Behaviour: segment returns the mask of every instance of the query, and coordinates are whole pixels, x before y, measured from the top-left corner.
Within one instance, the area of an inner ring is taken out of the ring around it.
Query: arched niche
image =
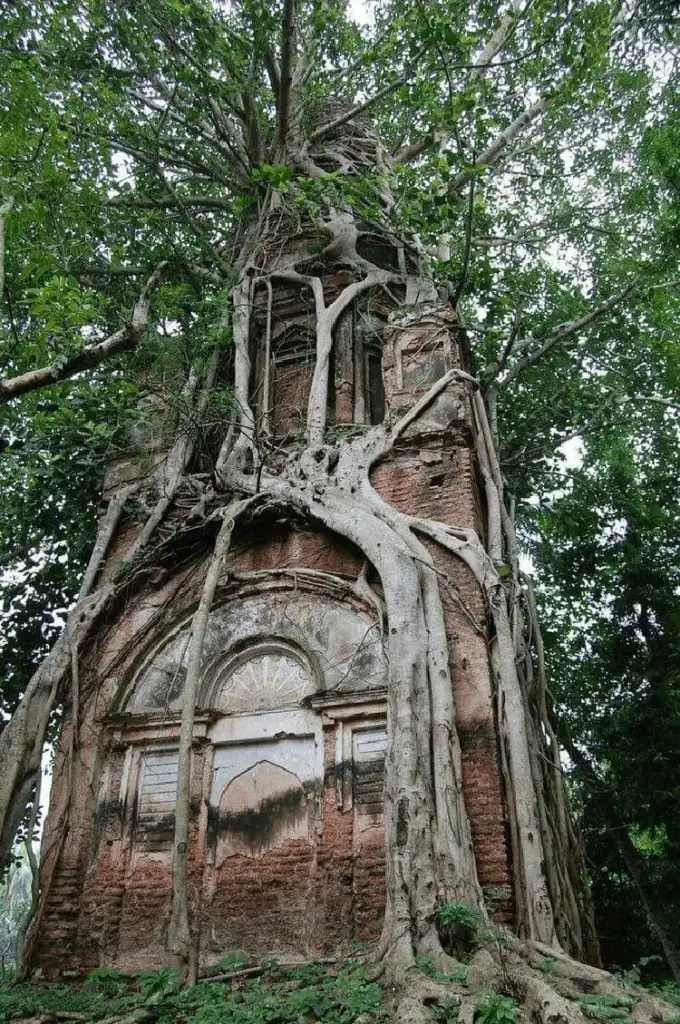
[[[289,839],[307,840],[309,835],[309,804],[302,781],[295,773],[268,759],[263,758],[229,781],[222,792],[217,806],[218,822],[217,863],[221,863],[226,857],[239,853],[248,856],[262,856],[267,850],[280,846]]]
[[[267,711],[298,705],[321,688],[308,659],[302,650],[278,638],[271,638],[248,644],[240,650],[228,654],[226,658],[213,666],[205,681],[200,701],[201,706],[225,713]]]
[[[387,671],[382,634],[372,609],[333,591],[302,586],[298,583],[270,584],[265,588],[224,596],[210,613],[202,655],[202,682],[198,705],[202,710],[221,710],[224,715],[263,707],[268,698],[261,682],[265,676],[278,691],[283,704],[269,704],[270,708],[295,704],[316,693],[342,694],[385,688]],[[177,717],[181,711],[191,620],[188,616],[171,631],[158,638],[122,691],[118,707],[127,714]],[[254,708],[236,707],[237,698],[228,696],[229,686],[243,694],[249,676],[253,678],[257,670],[260,674]]]

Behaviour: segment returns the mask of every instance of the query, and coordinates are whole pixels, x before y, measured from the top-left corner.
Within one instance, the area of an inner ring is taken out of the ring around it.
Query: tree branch
[[[637,393],[630,395],[621,394],[614,392],[617,396],[617,403],[622,405],[630,401],[644,404],[649,403],[659,404],[663,406],[680,412],[680,402],[669,399],[659,396],[647,394]]]
[[[213,114],[216,129],[204,118],[193,122],[180,110],[171,110],[172,105],[187,109],[186,105],[178,102],[174,91],[167,99],[165,104],[152,97],[147,97],[137,91],[129,90],[128,95],[137,102],[162,115],[161,122],[154,131],[156,135],[155,146],[155,160],[160,159],[161,133],[164,122],[168,119],[188,130],[193,139],[198,134],[204,142],[216,149],[220,157],[224,159],[237,177],[245,181],[244,168],[247,173],[247,167],[230,132],[223,114],[218,122],[214,115],[214,108],[218,106],[212,97],[208,97],[208,104]]]
[[[13,197],[8,197],[0,205],[0,299],[4,291],[4,256],[5,248],[4,244],[5,226],[5,218],[12,208],[13,202]]]
[[[543,98],[526,110],[502,132],[498,135],[491,145],[474,162],[472,166],[461,172],[451,183],[450,189],[456,191],[463,186],[471,175],[496,162],[509,143],[513,141],[519,134],[552,104],[553,98]],[[428,149],[430,145],[429,140],[421,139],[413,143],[400,147],[392,158],[399,163],[409,163]],[[444,131],[434,135],[440,146],[446,143],[448,136]],[[477,64],[456,66],[475,69]]]
[[[475,81],[488,69],[492,60],[504,47],[509,38],[514,34],[520,9],[520,0],[512,0],[511,10],[507,12],[477,59],[474,67],[470,76],[470,81]]]
[[[253,11],[251,2],[242,3],[243,11],[249,22],[253,34],[251,42],[257,56],[261,59],[268,76],[274,98],[278,101],[281,82],[281,73],[279,65],[269,44],[269,39],[267,33],[262,31],[257,16]]]
[[[554,101],[554,97],[543,97],[529,107],[495,138],[488,148],[474,161],[470,167],[462,171],[454,178],[449,187],[451,192],[457,192],[469,179],[473,175],[495,163],[509,146],[522,132],[547,111]]]
[[[267,72],[275,99],[278,99],[281,83],[281,75],[278,63],[269,49],[264,49],[262,55],[263,62]]]
[[[453,89],[450,72],[454,70],[471,69],[469,80],[471,84],[488,69],[492,60],[503,48],[508,39],[514,34],[522,0],[512,0],[512,8],[505,16],[479,56],[472,64],[449,66],[443,53],[439,51],[449,87],[449,94],[452,99]],[[413,143],[401,146],[394,155],[395,162],[410,163],[430,147],[430,139],[422,138]],[[433,135],[440,151],[449,143],[451,134],[457,139],[457,130],[455,124],[451,133],[439,132]],[[534,1],[530,0],[526,8]],[[426,17],[424,9],[422,14]]]
[[[280,71],[280,85],[278,93],[277,114],[276,145],[279,152],[284,151],[288,133],[290,113],[291,91],[293,76],[294,44],[295,26],[295,0],[284,0],[282,26],[281,64]]]
[[[452,306],[456,308],[466,286],[469,268],[472,244],[472,233],[474,214],[475,176],[470,178],[469,188],[468,213],[466,227],[465,246],[463,260],[459,280],[456,286],[455,292],[451,300]]]
[[[583,317],[575,321],[569,321],[560,325],[544,339],[539,348],[511,366],[503,378],[498,381],[499,388],[505,386],[568,338],[600,318],[625,299],[639,289],[639,283],[635,281],[596,307]],[[516,355],[527,349],[532,340],[528,338],[518,349]]]
[[[248,153],[242,142],[236,139],[232,133],[228,119],[221,107],[213,97],[208,96],[207,101],[218,133],[233,156],[235,163],[233,167],[234,172],[241,183],[247,183],[249,170],[248,161]],[[244,136],[245,132],[246,113],[244,109],[242,115],[236,115],[242,122]]]
[[[60,380],[71,378],[78,373],[96,366],[122,352],[135,348],[147,321],[152,297],[159,287],[168,266],[167,262],[163,262],[155,270],[134,306],[129,320],[122,328],[101,342],[83,348],[81,352],[67,359],[63,367],[58,369],[53,366],[46,366],[0,382],[0,405],[25,393],[51,385]]]
[[[349,111],[315,130],[310,136],[310,142],[315,142],[331,133],[360,114],[407,82],[412,70],[412,65],[404,74],[381,88],[374,94],[366,100],[356,105]],[[417,53],[414,59],[414,64],[424,55],[424,49]]]
[[[245,91],[241,95],[245,118],[245,136],[247,153],[253,165],[257,166],[263,162],[265,154],[263,141],[260,130],[257,107],[253,98],[249,92]]]
[[[217,265],[223,272],[227,273],[228,269],[221,256],[206,233],[183,202],[183,198],[178,194],[165,175],[159,163],[155,167],[157,175],[171,197],[177,204],[177,208],[184,220],[200,242],[206,246]]]
[[[461,380],[470,384],[476,389],[479,385],[478,380],[464,371],[457,369],[452,369],[437,380],[423,397],[396,423],[391,432],[389,440],[391,446],[397,440],[414,421],[418,419],[423,412],[453,380]]]
[[[109,198],[104,205],[110,207],[117,207],[140,209],[180,209],[184,207],[211,210],[233,210],[233,199],[220,197],[182,196],[181,199],[168,197],[163,198],[143,197],[138,197],[134,195],[121,195]]]

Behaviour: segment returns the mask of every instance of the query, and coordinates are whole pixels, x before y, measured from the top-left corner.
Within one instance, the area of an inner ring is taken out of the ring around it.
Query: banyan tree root
[[[608,972],[586,965],[539,943],[520,944],[507,935],[504,943],[492,948],[482,948],[473,954],[467,966],[467,976],[464,982],[429,978],[414,966],[399,972],[393,970],[383,981],[386,1005],[394,1024],[431,1024],[433,1019],[456,1020],[458,1024],[473,1024],[480,1007],[499,996],[511,997],[515,1002],[515,1017],[519,1022],[530,1021],[540,1024],[584,1024],[591,1020],[598,1020],[598,1006],[604,1007],[603,1013],[615,1005],[621,1021],[629,1020],[633,1024],[661,1024],[674,1018],[677,1011],[675,1007],[634,986],[624,986]]]
[[[388,693],[391,742],[387,758],[387,907],[381,947],[384,975],[394,983],[414,968],[416,954],[423,951],[441,961],[444,956],[434,923],[436,904],[443,899],[457,899],[485,914],[472,851],[470,826],[461,789],[460,752],[457,738],[442,604],[431,557],[417,535],[424,535],[465,561],[489,599],[496,625],[500,682],[512,717],[506,734],[516,733],[509,750],[515,785],[520,844],[514,855],[524,864],[521,882],[527,914],[524,923],[526,935],[556,945],[545,879],[536,798],[525,746],[528,742],[515,655],[515,643],[503,588],[493,563],[475,534],[399,513],[378,496],[368,480],[372,465],[390,450],[395,440],[455,377],[447,373],[392,430],[379,426],[337,448],[316,443],[292,458],[278,474],[245,472],[241,459],[225,458],[232,494],[244,494],[277,508],[277,513],[304,517],[347,539],[359,549],[380,578],[386,610],[389,665]],[[170,948],[184,961],[183,976],[191,977],[191,952],[186,895],[179,879],[186,874],[187,828],[175,845],[176,882]],[[199,610],[207,617],[220,560],[213,556]],[[182,750],[191,732],[193,700],[189,692],[185,706]],[[197,667],[201,644],[198,633],[189,662]],[[254,454],[249,465],[258,465]]]
[[[187,666],[178,751],[178,774],[173,855],[173,886],[172,909],[168,932],[168,950],[176,958],[181,981],[193,984],[197,981],[196,945],[191,934],[187,885],[187,872],[190,814],[190,791],[193,731],[195,708],[201,676],[201,656],[211,606],[237,517],[254,501],[250,498],[232,504],[224,510],[221,525],[207,571],[199,604],[193,619],[187,655]]]

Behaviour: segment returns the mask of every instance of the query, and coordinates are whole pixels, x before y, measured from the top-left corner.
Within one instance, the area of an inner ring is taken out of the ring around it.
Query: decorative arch
[[[344,693],[385,688],[387,669],[381,626],[375,619],[375,610],[349,594],[345,581],[306,580],[302,569],[286,575],[273,574],[270,579],[224,589],[210,614],[202,658],[202,686],[197,704],[199,708],[228,710],[227,679],[235,674],[234,686],[241,688],[256,665],[245,666],[248,660],[263,657],[260,667],[277,686],[287,675],[290,695],[283,685],[284,706],[293,706],[314,693]],[[134,717],[145,716],[176,718],[180,715],[192,616],[188,608],[171,630],[156,635],[143,652],[138,653],[121,683],[113,711]],[[293,697],[295,676],[298,680],[298,696]]]
[[[307,656],[291,643],[279,638],[267,638],[250,643],[238,650],[229,652],[226,658],[217,663],[204,682],[199,703],[202,707],[227,713],[264,711],[299,705],[307,697],[318,691],[320,686]]]

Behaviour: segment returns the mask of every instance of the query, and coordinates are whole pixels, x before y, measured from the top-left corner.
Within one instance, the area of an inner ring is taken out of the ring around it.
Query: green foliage
[[[672,935],[679,936],[680,836],[676,814],[680,777],[676,754],[680,714],[680,656],[677,592],[680,581],[680,551],[676,526],[680,512],[677,489],[678,455],[676,439],[666,435],[663,419],[655,427],[645,411],[631,413],[607,438],[592,443],[581,468],[572,473],[569,489],[539,515],[543,539],[539,552],[544,582],[543,606],[551,610],[545,636],[553,669],[551,684],[573,737],[590,751],[604,784],[615,794],[615,804],[639,854],[643,884],[663,894],[661,913]],[[602,820],[596,797],[575,773],[575,795],[581,807],[595,903],[601,919],[608,921],[602,950],[608,965],[640,971],[636,980],[662,980],[661,949],[615,845],[611,841],[610,824]]]
[[[450,982],[465,983],[467,979],[468,968],[463,964],[458,965],[453,972],[446,972],[436,967],[432,955],[427,953],[418,953],[415,958],[416,965],[424,974],[436,980]]]
[[[443,1000],[442,1002],[431,1007],[431,1012],[434,1020],[442,1024],[451,1024],[459,1018],[460,1004],[458,1000],[452,998]]]
[[[178,989],[179,985],[178,972],[167,967],[156,971],[150,970],[143,970],[135,972],[134,977],[138,984],[142,1002],[146,1005],[155,1005],[160,1003]]]
[[[4,878],[0,879],[0,983],[8,983],[14,976],[16,964],[17,942],[21,926],[30,910],[31,902],[31,873],[23,843],[14,860],[9,866]]]
[[[91,972],[82,990],[73,990],[61,985],[20,985],[13,988],[0,988],[0,1019],[63,1011],[83,1014],[87,1022],[152,1005],[158,1021],[167,1024],[180,1019],[192,1024],[295,1024],[302,1018],[337,1024],[352,1024],[360,1014],[370,1014],[375,1024],[380,1024],[387,1019],[380,1006],[380,987],[367,979],[362,969],[347,961],[336,974],[328,974],[321,964],[311,964],[286,973],[283,980],[269,981],[265,978],[249,981],[234,989],[221,983],[206,981],[196,986],[178,989],[174,973],[169,970],[136,972],[133,979],[125,979],[116,971],[102,969]],[[139,989],[124,996],[127,987]],[[234,968],[238,959],[229,961]]]
[[[680,1008],[680,984],[669,981],[660,986],[651,988],[660,998],[669,1003]]]
[[[475,934],[475,940],[478,945],[485,945],[492,944],[499,948],[510,948],[512,945],[512,939],[500,928],[492,925],[488,927],[479,927]]]
[[[436,909],[436,918],[440,927],[451,934],[454,938],[454,946],[457,939],[462,941],[463,945],[470,944],[482,945],[492,943],[498,946],[507,946],[510,942],[502,929],[491,925],[485,925],[480,913],[476,910],[459,901],[446,901],[439,904]],[[490,902],[494,901],[489,893]],[[505,895],[504,891],[499,891],[500,894]]]
[[[550,956],[546,956],[540,958],[536,965],[541,972],[549,975],[555,972],[557,965],[556,959]]]
[[[94,992],[88,989],[77,990],[61,984],[20,984],[14,985],[0,986],[0,1020],[9,1020],[15,1018],[40,1016],[49,1013],[67,1012],[83,1014],[87,1022],[126,1012],[139,1004],[135,996],[122,996],[114,998],[102,992]]]
[[[265,163],[253,168],[250,173],[250,179],[254,182],[262,182],[277,191],[286,191],[288,183],[292,180],[292,169],[287,165],[270,165]]]
[[[5,961],[0,964],[0,986],[4,985],[8,985],[14,982],[17,972],[16,963]]]
[[[205,972],[208,976],[240,970],[246,967],[251,961],[247,953],[239,951],[231,951],[210,966]]]
[[[479,924],[480,920],[480,916],[477,911],[458,901],[447,901],[438,904],[436,910],[436,917],[439,924],[446,925],[458,925],[470,928],[476,928]]]
[[[119,969],[110,968],[97,968],[89,973],[83,985],[84,990],[99,993],[108,997],[117,997],[125,994],[128,990],[128,986]]]
[[[502,995],[496,992],[490,991],[482,995],[481,999],[477,1001],[475,1005],[474,1018],[475,1024],[517,1024],[516,1010],[517,1002],[514,998]]]
[[[95,382],[68,384],[69,404],[56,403],[42,395],[28,398],[19,409],[9,411],[7,421],[15,439],[0,461],[0,535],[2,539],[0,569],[5,573],[0,604],[3,626],[0,648],[3,664],[0,705],[4,712],[12,711],[24,686],[58,634],[67,609],[75,593],[94,538],[105,464],[125,445],[124,432],[129,421],[128,404],[135,391],[122,382],[100,390]]]
[[[336,976],[329,976],[321,972],[300,987],[286,990],[282,985],[267,985],[260,981],[255,981],[232,993],[225,993],[224,988],[209,984],[199,986],[192,994],[186,990],[178,996],[177,1007],[183,1011],[192,1011],[192,1019],[198,1024],[215,1024],[228,1020],[236,1024],[258,1024],[271,1021],[289,1022],[296,1024],[300,1017],[308,1015],[311,1020],[327,1021],[331,1024],[350,1024],[362,1013],[370,1013],[381,1019],[379,985],[367,981],[362,971],[355,969],[345,969]]]
[[[631,1010],[635,1003],[633,998],[623,994],[609,995],[590,995],[582,997],[579,1001],[584,1014],[588,1017],[604,1024],[608,1021],[628,1019]]]

